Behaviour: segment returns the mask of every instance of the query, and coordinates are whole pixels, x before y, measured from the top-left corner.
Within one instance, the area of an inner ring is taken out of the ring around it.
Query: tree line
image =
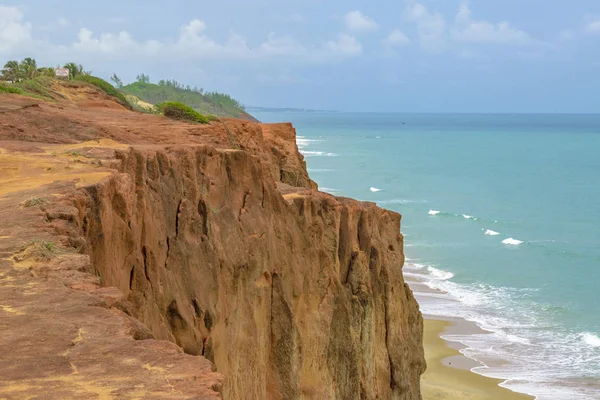
[[[31,57],[27,57],[21,61],[11,60],[6,63],[1,71],[1,79],[5,81],[9,81],[14,83],[18,83],[28,79],[33,79],[39,76],[55,77],[55,68],[51,67],[38,67],[37,61]],[[71,79],[81,75],[90,75],[92,71],[86,71],[81,64],[71,62],[64,65],[62,68],[68,68]]]
[[[116,87],[129,94],[135,95],[148,101],[155,104],[165,101],[179,101],[197,108],[201,108],[202,104],[197,101],[205,101],[229,111],[238,110],[244,110],[245,108],[242,104],[230,96],[216,91],[208,92],[201,88],[184,85],[174,80],[160,80],[157,84],[151,83],[150,77],[146,74],[142,73],[137,75],[136,81],[125,86],[122,80],[114,73],[110,79]]]

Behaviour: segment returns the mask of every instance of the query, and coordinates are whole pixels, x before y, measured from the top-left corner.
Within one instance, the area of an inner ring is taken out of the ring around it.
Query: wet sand
[[[424,344],[427,363],[427,370],[421,380],[423,399],[429,400],[532,400],[532,396],[516,393],[499,386],[501,380],[485,377],[470,371],[477,364],[460,354],[458,350],[450,346],[441,337],[451,326],[452,322],[430,319],[425,319],[425,325]]]

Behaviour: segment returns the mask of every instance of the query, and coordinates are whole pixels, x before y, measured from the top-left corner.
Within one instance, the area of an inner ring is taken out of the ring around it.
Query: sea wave
[[[383,190],[375,187],[370,187],[370,191],[373,192],[379,192]]]
[[[511,238],[507,238],[502,241],[502,243],[508,245],[512,245],[516,246],[521,244],[525,242],[522,241],[517,239]]]
[[[427,266],[427,270],[434,278],[442,280],[446,280],[450,279],[454,277],[454,274],[448,271],[441,270],[434,267],[429,266],[428,268]]]
[[[309,168],[306,170],[310,173],[325,172],[333,172],[336,170],[330,169],[313,169]]]
[[[322,156],[333,157],[337,157],[337,154],[329,152],[319,151],[306,151],[302,150],[300,151],[305,157]]]
[[[429,210],[428,214],[432,216],[435,216],[440,214],[442,212],[438,210]]]
[[[485,235],[491,236],[495,236],[500,235],[500,233],[489,229],[485,231]]]
[[[600,337],[592,333],[588,332],[584,332],[581,336],[582,340],[588,345],[594,347],[600,347]]]
[[[477,367],[472,370],[483,375],[506,380],[502,385],[511,389],[534,395],[541,400],[561,398],[597,399],[600,392],[600,386],[585,387],[576,379],[583,379],[596,385],[600,376],[600,336],[590,332],[569,332],[553,321],[555,313],[547,312],[557,307],[538,303],[536,294],[540,289],[503,287],[480,283],[465,284],[456,282],[438,271],[450,272],[410,261],[403,268],[411,279],[416,279],[435,291],[419,293],[417,285],[414,289],[422,311],[426,315],[461,318],[473,322],[487,333],[477,334],[446,334],[443,339],[462,343],[465,347],[461,352],[466,356],[481,363],[483,367]],[[498,360],[498,362],[485,364],[484,360]]]
[[[340,190],[331,188],[325,187],[321,187],[318,189],[322,192],[330,193],[331,194],[336,194],[340,192],[338,191]]]
[[[383,200],[377,201],[377,204],[381,205],[394,204],[402,204],[421,203],[427,203],[427,201],[425,200],[420,200],[400,199],[391,199],[389,200]]]
[[[311,139],[307,139],[303,136],[297,136],[296,138],[296,142],[299,149],[301,149],[309,145],[314,142],[319,142],[322,140]]]

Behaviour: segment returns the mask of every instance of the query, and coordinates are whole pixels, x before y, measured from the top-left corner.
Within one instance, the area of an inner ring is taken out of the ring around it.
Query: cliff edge
[[[0,397],[18,399],[44,395],[49,398],[240,399],[421,399],[419,381],[425,369],[422,342],[422,319],[418,306],[402,276],[404,257],[399,214],[365,203],[321,193],[309,177],[291,124],[264,124],[228,119],[205,126],[188,124],[126,110],[102,94],[87,88],[64,89],[63,100],[53,103],[0,94],[0,327]]]

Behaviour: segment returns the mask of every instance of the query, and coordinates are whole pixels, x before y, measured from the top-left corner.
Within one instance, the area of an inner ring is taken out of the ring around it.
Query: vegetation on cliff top
[[[87,83],[95,86],[110,96],[115,97],[118,101],[118,102],[127,107],[130,108],[132,107],[127,100],[124,94],[118,90],[109,83],[97,77],[90,75],[80,75],[75,78],[75,80]]]
[[[90,71],[85,70],[81,64],[70,62],[61,67],[69,70],[69,80],[93,85],[107,94],[117,99],[122,105],[140,112],[164,113],[156,109],[153,105],[169,102],[176,102],[191,108],[201,117],[195,116],[195,120],[217,120],[217,116],[250,119],[255,119],[246,112],[244,106],[229,95],[217,92],[206,92],[201,88],[185,86],[173,80],[161,80],[157,84],[151,83],[148,75],[140,74],[135,82],[125,85],[117,75],[113,74],[111,78],[115,86],[97,77],[92,76]],[[51,100],[55,99],[53,87],[55,77],[55,67],[38,67],[36,60],[29,57],[20,61],[12,60],[5,63],[0,75],[0,93],[12,93]],[[180,106],[177,115],[192,115],[187,111],[183,113]]]
[[[119,87],[125,94],[135,96],[144,101],[153,104],[159,104],[165,102],[177,102],[185,104],[204,115],[212,115],[225,117],[248,118],[250,114],[247,114],[243,105],[229,95],[217,92],[206,92],[201,88],[185,86],[174,80],[161,80],[156,84],[150,82],[150,78],[144,74],[140,74],[135,82]],[[117,85],[122,82],[118,76],[113,75],[112,80]]]
[[[156,107],[159,112],[166,117],[173,119],[197,123],[208,123],[209,119],[205,116],[199,113],[190,107],[182,103],[178,102],[164,102],[157,105]]]

